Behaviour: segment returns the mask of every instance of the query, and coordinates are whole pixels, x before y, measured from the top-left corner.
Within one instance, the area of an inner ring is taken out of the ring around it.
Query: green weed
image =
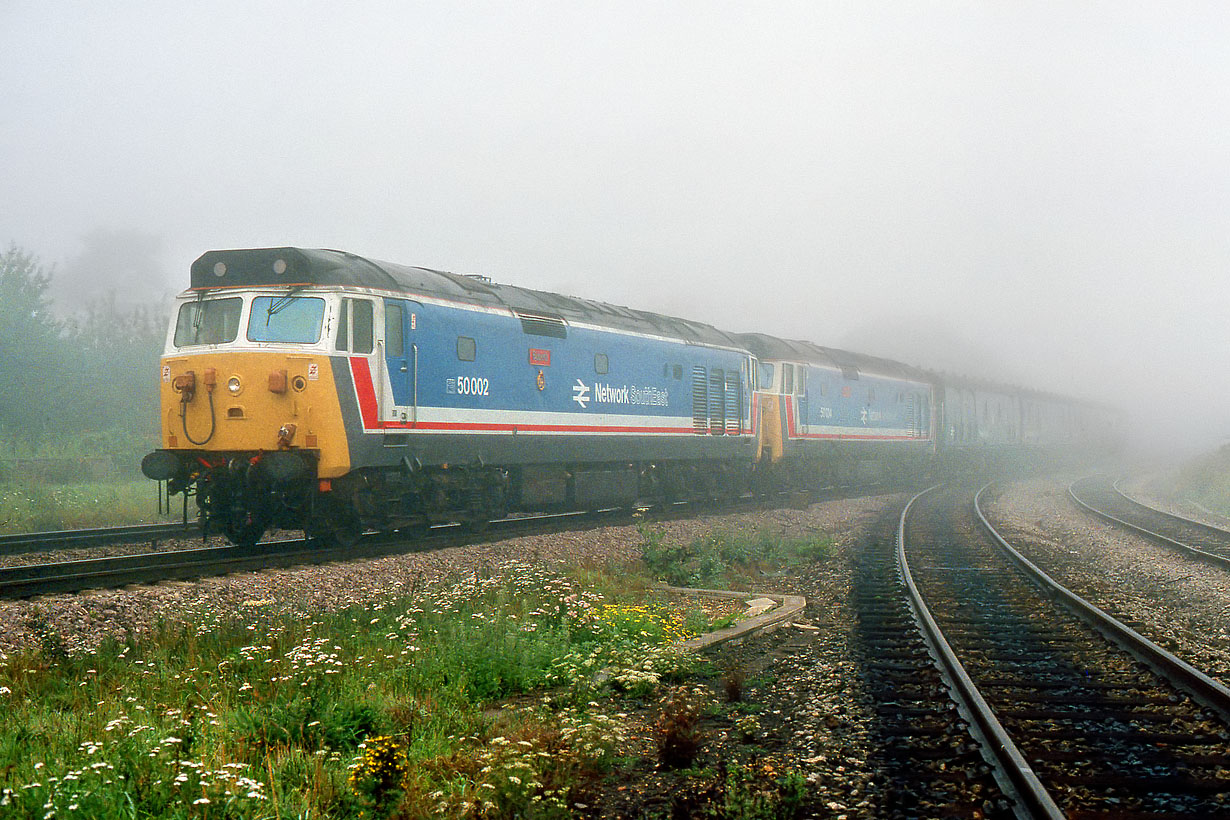
[[[684,615],[653,601],[609,600],[566,575],[537,565],[509,564],[489,572],[311,619],[264,601],[251,601],[238,612],[205,612],[161,625],[148,640],[108,641],[90,653],[66,646],[49,632],[42,646],[0,660],[0,771],[5,772],[0,815],[24,818],[52,816],[216,818],[407,816],[565,816],[569,789],[613,766],[622,731],[590,698],[600,692],[649,697],[662,683],[679,679],[698,662],[676,650]],[[492,717],[492,707],[508,698],[547,696],[539,705]]]
[[[833,547],[831,539],[819,536],[804,538],[779,536],[763,530],[751,536],[744,534],[714,533],[680,544],[669,543],[661,531],[641,526],[642,558],[647,568],[654,575],[672,586],[709,588],[760,587],[763,574],[778,574],[785,569],[824,560],[832,554]]]

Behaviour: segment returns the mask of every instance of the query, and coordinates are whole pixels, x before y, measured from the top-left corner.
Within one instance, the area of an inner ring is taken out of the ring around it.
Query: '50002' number
[[[464,395],[486,396],[489,395],[489,382],[486,378],[462,376],[457,378],[457,393]]]

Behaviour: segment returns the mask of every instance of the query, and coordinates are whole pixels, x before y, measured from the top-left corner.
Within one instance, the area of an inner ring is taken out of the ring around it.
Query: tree
[[[102,440],[97,450],[123,456],[129,460],[157,446],[159,359],[166,331],[166,307],[159,304],[121,305],[110,295],[92,303],[85,312],[71,322],[65,335],[75,356],[69,367],[76,374],[73,381],[89,391],[92,413],[81,429]]]
[[[75,423],[73,408],[66,400],[71,398],[71,385],[66,385],[63,325],[54,315],[49,291],[52,281],[53,271],[44,268],[35,256],[19,249],[14,242],[0,257],[0,431],[11,440],[24,440],[32,444],[44,438],[50,430],[70,428]],[[77,407],[78,412],[85,412],[89,402],[81,401]]]

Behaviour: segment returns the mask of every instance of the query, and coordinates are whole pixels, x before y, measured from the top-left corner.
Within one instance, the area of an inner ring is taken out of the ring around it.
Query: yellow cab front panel
[[[350,470],[349,451],[329,356],[299,352],[210,350],[205,352],[165,356],[161,361],[161,446],[167,450],[230,453],[256,453],[283,450],[307,450],[318,456],[317,474],[319,478],[339,477]]]

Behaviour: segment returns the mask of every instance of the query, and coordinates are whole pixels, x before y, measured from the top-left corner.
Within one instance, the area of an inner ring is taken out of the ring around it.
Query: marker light
[[[227,383],[227,388],[230,394],[237,395],[241,392],[242,387],[240,379],[236,376],[232,376]]]
[[[273,266],[273,272],[277,275],[281,275],[285,273],[287,269],[287,262],[283,259],[279,258],[274,261]]]
[[[214,274],[218,277],[222,277],[226,274],[227,270],[227,265],[223,262],[218,262],[214,265],[213,270]]]

